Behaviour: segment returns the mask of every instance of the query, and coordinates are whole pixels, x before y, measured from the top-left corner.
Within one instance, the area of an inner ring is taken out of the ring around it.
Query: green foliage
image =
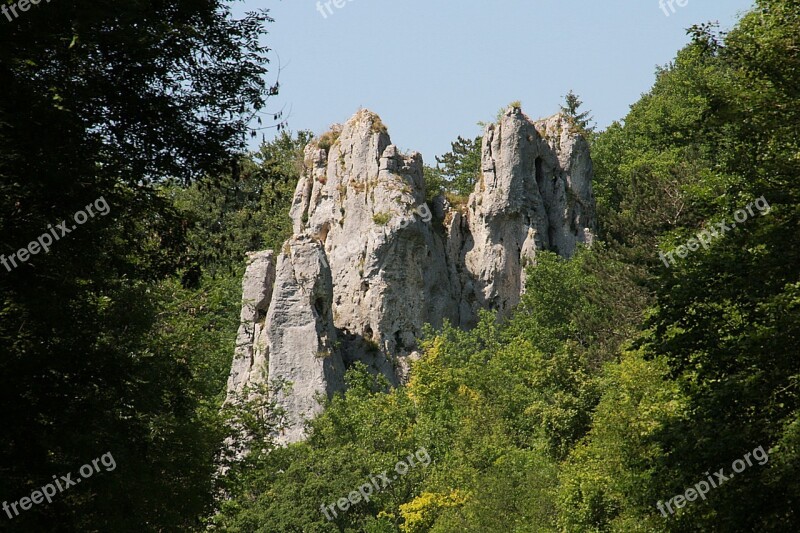
[[[473,190],[481,175],[481,148],[482,138],[466,139],[460,136],[451,145],[452,151],[436,157],[437,165],[434,180],[443,186],[444,190],[463,196],[468,196]]]
[[[594,132],[595,128],[591,124],[593,118],[590,111],[581,111],[580,109],[583,103],[578,96],[571,89],[565,97],[564,105],[561,106],[561,112],[565,114],[572,123],[577,131],[588,137]]]
[[[321,135],[317,141],[318,148],[328,151],[338,139],[341,133],[342,126],[338,124],[331,126],[330,130]]]
[[[379,226],[383,226],[387,224],[391,219],[391,213],[385,212],[378,212],[373,215],[373,222]]]
[[[649,482],[655,476],[663,472],[663,458],[668,449],[658,442],[658,436],[667,426],[685,415],[686,399],[679,391],[678,384],[668,380],[668,369],[664,360],[646,361],[638,352],[626,352],[619,364],[609,365],[600,383],[602,396],[593,416],[593,427],[587,438],[572,450],[560,473],[561,484],[558,500],[560,527],[566,531],[667,531],[667,526],[655,506],[657,501],[668,499],[684,489],[676,485],[672,491],[662,492],[654,489]]]
[[[488,531],[510,531],[521,533],[555,532],[556,509],[554,503],[553,489],[557,484],[556,465],[535,451],[525,450],[513,450],[501,456],[477,478],[471,498],[460,506],[449,506],[442,510],[440,517],[429,531],[442,533],[457,531],[478,533]]]
[[[797,528],[800,379],[796,348],[800,331],[800,287],[796,265],[800,263],[797,158],[800,134],[796,35],[800,35],[798,1],[764,0],[727,35],[714,35],[712,26],[697,26],[689,30],[693,40],[669,66],[658,70],[655,86],[636,103],[625,120],[590,138],[597,175],[596,189],[603,242],[578,252],[568,261],[540,251],[527,275],[525,294],[516,310],[504,321],[486,313],[471,332],[447,326],[428,335],[408,385],[383,394],[363,368],[348,393],[333,400],[323,415],[314,421],[312,439],[294,449],[295,485],[263,483],[274,495],[348,483],[422,445],[434,460],[429,468],[416,473],[413,484],[340,517],[335,530],[350,531],[791,531]],[[666,270],[658,259],[658,246],[681,242],[709,223],[731,219],[732,213],[763,194],[773,208],[768,215],[756,217]],[[667,519],[656,506],[758,446],[769,449],[769,464],[754,466]],[[293,509],[236,498],[242,509],[223,514],[221,523],[234,524],[254,512],[277,530],[324,530],[325,522],[304,521],[326,496],[302,497]],[[449,169],[426,169],[430,192],[453,192],[446,180],[465,168],[476,145],[463,141],[448,160]],[[579,128],[588,128],[589,118],[572,92],[563,108]],[[252,483],[267,479],[282,483],[276,469],[255,473]],[[344,465],[344,473],[321,463],[333,457]]]
[[[573,488],[566,491],[564,511],[576,509],[574,528],[628,531],[637,523],[643,530],[797,530],[796,508],[800,486],[792,477],[797,449],[784,443],[795,442],[798,407],[796,345],[798,330],[797,268],[800,251],[786,228],[798,226],[798,178],[795,160],[800,134],[797,115],[798,53],[793,43],[800,28],[797,1],[764,1],[727,36],[714,35],[712,26],[692,27],[693,43],[680,53],[674,65],[659,71],[655,88],[634,106],[623,125],[615,125],[597,139],[598,197],[611,222],[605,230],[631,260],[647,268],[657,300],[643,327],[639,365],[656,365],[666,397],[653,388],[654,377],[642,376],[636,389],[617,399],[611,394],[600,403],[585,450],[575,453],[566,479]],[[683,241],[705,223],[731,219],[732,213],[763,194],[773,208],[768,215],[753,218],[667,271],[652,261],[656,244]],[[703,478],[703,472],[729,466],[733,460],[756,447],[772,448],[769,465],[753,467],[718,489],[701,505],[689,505],[666,523],[654,506]],[[639,397],[647,402],[636,407],[637,415],[620,402]],[[611,430],[643,424],[637,435]]]
[[[195,184],[187,188],[176,185],[169,187],[168,192],[176,207],[180,210],[188,229],[187,234],[188,247],[183,260],[186,281],[195,282],[200,269],[213,275],[223,268],[227,274],[240,273],[247,252],[266,249],[278,250],[282,244],[291,234],[292,229],[288,211],[296,184],[302,171],[303,148],[312,138],[312,133],[305,131],[294,134],[284,130],[271,142],[262,144],[258,151],[241,158],[233,173],[223,175],[213,183],[206,181]]]
[[[0,498],[11,502],[110,451],[118,468],[64,491],[52,505],[34,505],[7,526],[22,531],[128,531],[193,529],[212,506],[213,459],[222,437],[216,413],[223,370],[229,358],[235,318],[231,308],[234,285],[207,286],[199,278],[194,290],[184,292],[171,277],[184,266],[188,225],[162,184],[170,177],[185,183],[222,174],[245,145],[249,122],[278,88],[266,85],[267,47],[261,44],[269,18],[264,11],[234,19],[223,2],[129,3],[79,1],[42,3],[13,22],[0,24],[0,86],[0,251],[8,256],[64,220],[102,196],[110,208],[108,215],[94,218],[21,266],[0,276],[0,402],[4,414],[3,444],[0,448]],[[196,298],[196,308],[183,298]]]
[[[327,519],[319,507],[334,503],[369,480],[369,476],[393,469],[397,462],[416,450],[407,427],[413,412],[413,405],[403,390],[384,394],[386,383],[371,376],[361,364],[348,370],[346,379],[352,388],[344,395],[333,399],[327,407],[325,415],[312,422],[311,436],[308,442],[277,449],[263,456],[257,464],[245,465],[245,472],[238,472],[239,482],[231,488],[234,498],[224,504],[214,521],[223,531],[261,531],[265,532],[314,531],[350,531],[379,530],[376,516],[379,509],[394,509],[409,497],[424,471],[422,465],[410,469],[406,475],[395,480],[387,490],[376,493],[369,502],[358,503],[345,513],[339,512],[333,523]]]
[[[445,193],[447,179],[444,176],[442,171],[438,166],[434,167],[426,164],[423,168],[423,172],[426,188],[426,199],[429,203],[436,197]]]

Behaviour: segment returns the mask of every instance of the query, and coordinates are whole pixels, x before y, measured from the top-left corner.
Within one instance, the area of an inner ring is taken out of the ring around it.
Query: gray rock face
[[[333,325],[331,306],[333,294],[332,281],[321,244],[307,236],[302,235],[288,241],[278,259],[273,295],[266,319],[268,357],[268,378],[273,391],[276,404],[283,411],[284,421],[288,427],[277,436],[278,443],[293,442],[303,437],[305,421],[314,416],[321,408],[319,400],[343,388],[344,367],[338,347],[336,330]]]
[[[579,243],[591,244],[594,225],[594,199],[591,186],[592,166],[587,143],[570,129],[569,120],[559,115],[534,124],[518,109],[508,109],[499,124],[487,126],[482,145],[482,177],[465,207],[454,207],[441,197],[426,205],[422,159],[419,153],[402,154],[392,143],[379,117],[364,109],[305,150],[305,173],[298,183],[290,212],[295,236],[285,244],[272,278],[266,263],[253,259],[244,279],[245,305],[229,386],[229,396],[250,382],[270,383],[277,402],[291,426],[278,440],[291,443],[304,437],[302,423],[320,410],[318,398],[343,389],[343,369],[359,360],[395,385],[403,382],[425,323],[438,327],[446,320],[466,328],[474,324],[479,309],[495,310],[503,317],[517,304],[524,289],[524,266],[536,260],[537,250],[552,250],[568,258]],[[259,304],[247,307],[249,298]]]
[[[362,110],[346,123],[328,152],[311,143],[306,149],[306,165],[310,170],[298,183],[291,214],[295,231],[312,237],[322,243],[332,273],[334,323],[341,333],[345,362],[362,361],[370,368],[387,376],[392,384],[397,384],[402,373],[400,359],[414,350],[424,323],[440,325],[445,317],[457,322],[457,287],[449,271],[444,255],[444,237],[433,230],[431,212],[425,201],[422,159],[418,153],[402,154],[392,145],[378,116]]]
[[[243,295],[239,329],[237,334],[235,352],[227,387],[228,398],[232,399],[235,395],[243,395],[246,387],[265,382],[266,378],[264,374],[266,370],[267,352],[265,321],[270,304],[275,277],[275,258],[272,250],[248,254],[248,264],[242,282]]]
[[[591,183],[593,174],[588,145],[572,128],[566,117],[558,115],[536,123],[530,121],[519,108],[509,108],[499,123],[486,126],[482,146],[482,176],[469,200],[466,227],[455,239],[464,239],[466,252],[463,258],[467,279],[462,279],[464,305],[470,305],[473,315],[480,309],[493,309],[503,317],[517,304],[524,289],[525,266],[534,262],[537,250],[549,250],[569,258],[579,243],[592,244],[595,220],[594,198]]]

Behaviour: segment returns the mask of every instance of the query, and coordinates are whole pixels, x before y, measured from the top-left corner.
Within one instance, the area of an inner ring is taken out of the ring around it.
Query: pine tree
[[[579,130],[583,133],[591,133],[595,131],[595,127],[591,123],[593,119],[590,111],[579,112],[580,109],[583,104],[578,95],[575,94],[571,89],[565,97],[565,105],[561,107],[561,112],[567,115]]]

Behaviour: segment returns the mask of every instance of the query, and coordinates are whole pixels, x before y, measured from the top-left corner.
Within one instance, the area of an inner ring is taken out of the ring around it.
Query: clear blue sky
[[[269,101],[269,110],[290,109],[289,129],[308,129],[321,134],[332,123],[343,122],[362,106],[378,113],[387,125],[393,142],[401,148],[421,151],[427,163],[450,148],[449,143],[459,135],[472,136],[481,134],[476,122],[493,118],[498,109],[515,100],[522,100],[524,112],[534,118],[553,114],[570,88],[579,94],[601,128],[625,116],[630,105],[652,86],[656,66],[668,63],[688,40],[684,30],[694,24],[717,19],[725,29],[733,25],[741,13],[753,6],[752,0],[692,0],[666,17],[657,0],[344,0],[344,6],[325,17],[317,10],[317,0],[246,0],[233,4],[235,13],[267,7],[275,22],[269,25],[268,45],[272,48],[273,69],[281,62],[281,94]]]

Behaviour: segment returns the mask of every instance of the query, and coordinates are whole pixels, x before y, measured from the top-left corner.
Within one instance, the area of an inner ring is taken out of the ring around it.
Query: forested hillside
[[[441,532],[594,532],[795,531],[800,529],[800,181],[800,0],[760,0],[727,34],[710,24],[692,27],[688,45],[656,72],[654,84],[619,122],[593,132],[573,94],[564,109],[591,144],[599,236],[569,260],[544,252],[528,267],[526,291],[519,306],[503,320],[486,311],[475,329],[429,328],[407,384],[395,388],[357,363],[346,370],[347,392],[325,401],[325,412],[310,422],[308,440],[284,447],[274,445],[272,404],[223,405],[239,319],[245,252],[280,248],[292,230],[288,213],[312,132],[288,132],[279,114],[263,120],[283,131],[252,153],[245,150],[251,122],[279,87],[268,83],[268,49],[258,43],[271,20],[265,12],[234,20],[220,1],[175,3],[57,2],[0,29],[0,253],[17,261],[0,267],[0,501],[13,502],[65,474],[110,452],[115,464],[24,512],[0,511],[1,531]],[[457,204],[480,179],[480,139],[459,137],[437,166],[426,167],[429,200],[442,193]],[[31,242],[44,246],[42,235],[52,235],[48,251],[24,259],[16,252]],[[246,457],[231,457],[231,437],[250,450]],[[72,228],[73,214],[95,211]]]
[[[314,421],[308,442],[252,457],[233,484],[233,496],[214,522],[228,531],[519,531],[789,531],[798,528],[798,379],[800,361],[796,354],[800,313],[798,238],[799,71],[800,3],[764,0],[727,35],[708,25],[691,29],[692,42],[656,74],[656,82],[622,121],[591,137],[602,242],[568,261],[545,255],[529,273],[527,291],[513,317],[499,324],[488,315],[474,331],[431,331],[408,385],[389,392],[357,366],[348,372],[350,390]],[[346,510],[328,506],[421,447],[431,456],[430,466],[414,468],[380,492]],[[448,161],[448,176],[469,179],[469,144],[459,138]],[[728,481],[713,476],[723,468],[726,477],[748,453],[749,466]],[[702,482],[692,501],[664,503]],[[660,258],[684,244],[685,257]]]

